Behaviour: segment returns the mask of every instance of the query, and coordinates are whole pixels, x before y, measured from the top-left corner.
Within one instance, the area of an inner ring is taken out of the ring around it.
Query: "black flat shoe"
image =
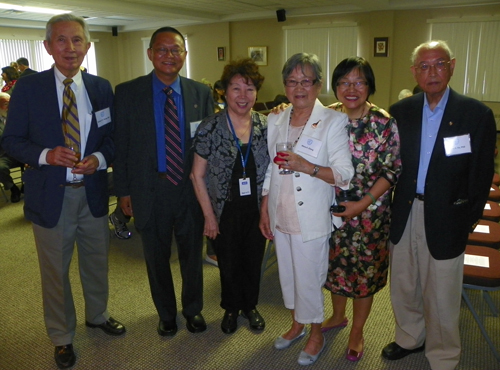
[[[224,333],[229,334],[233,333],[235,332],[237,328],[237,324],[238,312],[234,312],[226,310],[221,324],[221,328]]]
[[[420,347],[418,347],[414,349],[406,349],[400,346],[395,342],[392,342],[386,346],[382,351],[382,356],[387,359],[390,360],[398,360],[403,358],[411,354],[423,351],[425,348],[425,344]]]
[[[10,190],[11,192],[11,201],[12,203],[16,203],[20,201],[21,196],[21,192],[18,187],[14,184],[11,188]]]
[[[62,369],[66,369],[72,367],[76,361],[76,357],[73,348],[72,344],[61,346],[56,346],[55,348],[54,357],[58,368]]]
[[[109,335],[118,336],[124,334],[126,331],[125,327],[119,322],[110,317],[108,320],[103,323],[99,324],[93,324],[87,321],[86,322],[86,326],[92,328],[99,328]]]
[[[162,336],[174,336],[177,332],[178,329],[175,318],[173,321],[164,321],[160,320],[158,326],[157,330],[159,335]]]
[[[254,310],[247,311],[243,311],[242,314],[243,317],[249,320],[249,324],[252,329],[257,330],[263,330],[265,327],[265,322],[263,318],[260,314],[257,309],[252,309]]]
[[[186,326],[188,330],[192,333],[197,333],[205,331],[207,327],[206,323],[201,313],[200,314],[190,317],[185,316],[186,320]]]

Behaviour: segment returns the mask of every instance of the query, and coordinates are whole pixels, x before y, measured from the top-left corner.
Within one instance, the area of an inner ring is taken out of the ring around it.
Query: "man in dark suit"
[[[20,74],[19,78],[24,77],[29,75],[38,73],[38,72],[29,68],[29,62],[27,58],[23,57],[22,57],[16,60]]]
[[[210,89],[201,83],[179,76],[179,72],[184,64],[187,52],[183,35],[176,28],[165,27],[153,32],[147,53],[154,66],[154,72],[117,86],[115,92],[115,109],[116,129],[115,133],[116,157],[113,165],[115,190],[124,214],[134,217],[136,227],[142,239],[152,297],[159,316],[158,333],[162,336],[171,336],[177,333],[176,317],[177,313],[176,300],[169,260],[171,253],[172,234],[175,236],[183,284],[181,297],[183,314],[189,331],[194,333],[206,330],[206,323],[201,313],[203,305],[202,242],[204,219],[189,178],[192,162],[192,138],[198,122],[214,112],[213,101]],[[173,124],[178,134],[170,131]]]
[[[108,252],[109,248],[107,168],[113,159],[112,125],[110,112],[113,100],[112,89],[108,81],[98,77],[81,73],[79,68],[90,46],[88,27],[83,19],[70,14],[56,15],[47,22],[45,48],[55,61],[54,68],[18,81],[10,103],[7,125],[2,138],[2,145],[9,154],[29,166],[24,172],[25,192],[25,217],[32,221],[41,274],[45,325],[49,336],[55,347],[55,360],[59,368],[70,368],[76,360],[72,344],[76,326],[76,317],[69,277],[69,269],[76,240],[81,283],[85,300],[85,317],[87,327],[102,329],[108,335],[120,335],[126,332],[122,324],[110,317],[107,310],[108,292]],[[70,112],[77,131],[83,159],[79,159],[79,153],[64,146],[69,139],[65,112]],[[72,95],[69,103],[67,94]],[[77,110],[70,108],[76,105]]]
[[[456,62],[447,44],[442,41],[431,41],[422,44],[415,49],[412,56],[413,63],[411,70],[423,92],[401,100],[390,108],[390,112],[398,122],[401,146],[402,172],[396,186],[392,208],[391,241],[391,298],[396,321],[396,340],[383,348],[382,355],[389,360],[396,360],[423,349],[432,369],[448,370],[455,369],[459,361],[461,349],[458,324],[459,320],[463,271],[464,253],[469,233],[481,216],[489,193],[494,171],[494,153],[496,138],[496,127],[492,111],[479,101],[461,95],[449,88],[448,83],[453,73]]]

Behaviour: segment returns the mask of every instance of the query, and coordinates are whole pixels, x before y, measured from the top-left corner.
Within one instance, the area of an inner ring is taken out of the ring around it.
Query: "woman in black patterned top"
[[[203,120],[198,127],[194,143],[195,156],[191,176],[197,197],[205,217],[204,235],[214,240],[214,247],[218,260],[221,283],[221,306],[225,311],[221,326],[223,332],[230,334],[237,330],[237,318],[240,312],[248,319],[252,329],[263,330],[265,326],[264,320],[257,310],[260,280],[261,266],[266,241],[259,229],[259,209],[264,178],[269,162],[266,140],[267,132],[267,120],[265,116],[252,110],[264,78],[258,71],[258,67],[250,58],[231,62],[225,66],[221,80],[225,93],[227,108]]]

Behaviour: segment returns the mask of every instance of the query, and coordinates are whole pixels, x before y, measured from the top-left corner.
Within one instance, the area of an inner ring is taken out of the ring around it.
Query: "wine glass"
[[[281,152],[292,151],[293,147],[291,142],[282,142],[276,144],[276,149],[277,155]],[[294,172],[293,170],[287,169],[281,169],[279,173],[280,174],[293,174]]]
[[[75,142],[66,142],[66,147],[73,151],[75,156],[78,158],[74,164],[73,169],[75,168],[76,164],[80,162],[81,158],[81,155],[80,144]],[[83,181],[82,179],[78,179],[75,173],[73,173],[73,179],[69,182],[72,183],[79,183]]]

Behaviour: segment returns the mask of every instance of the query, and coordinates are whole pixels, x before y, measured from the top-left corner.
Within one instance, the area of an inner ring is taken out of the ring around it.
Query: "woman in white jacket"
[[[330,211],[335,194],[333,185],[345,185],[354,175],[345,127],[348,119],[346,115],[326,108],[317,99],[322,87],[322,72],[318,57],[312,54],[301,53],[291,56],[284,65],[282,73],[286,96],[292,104],[280,114],[268,116],[268,151],[274,162],[269,165],[263,188],[260,228],[265,237],[274,240],[277,253],[281,286],[285,307],[291,310],[293,322],[290,329],[277,339],[273,345],[278,349],[288,348],[292,342],[305,335],[305,324],[311,324],[310,336],[298,360],[299,364],[308,365],[316,361],[325,345],[321,327],[324,312],[322,287],[325,282],[328,268],[328,241],[332,231],[332,217]],[[292,150],[277,153],[276,143],[292,142]],[[291,174],[279,174],[280,169],[295,171]],[[339,218],[334,218],[333,222],[338,226],[342,223]]]

